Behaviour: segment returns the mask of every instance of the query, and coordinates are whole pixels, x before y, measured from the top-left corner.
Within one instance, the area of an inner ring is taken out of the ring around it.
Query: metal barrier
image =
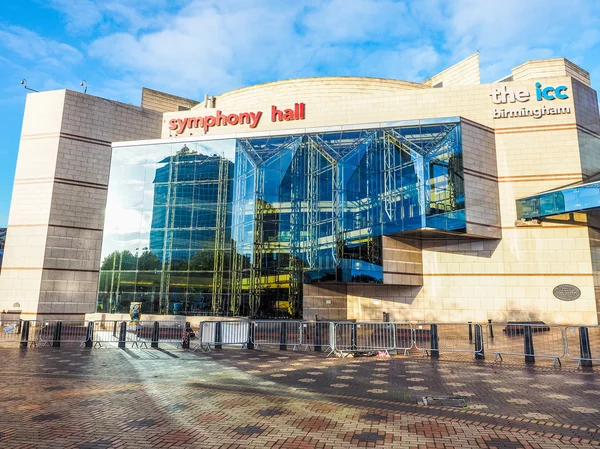
[[[238,346],[242,349],[246,348],[249,340],[250,324],[248,321],[238,320],[233,320],[229,321],[206,321],[201,323],[200,328],[199,344],[193,349],[211,350],[212,346],[219,350],[223,346]]]
[[[439,357],[440,352],[458,352],[471,353],[474,358],[483,358],[484,353],[483,338],[483,332],[481,324],[465,323],[425,323],[414,325],[414,342],[415,348],[421,351],[422,355],[429,355],[433,358]]]
[[[421,323],[413,325],[413,347],[421,352],[422,355],[428,355],[431,348],[431,325]]]
[[[535,357],[552,358],[555,366],[561,363],[560,359],[566,354],[566,346],[564,330],[561,326],[530,323],[508,323],[487,324],[486,331],[485,349],[494,354],[494,360],[502,360],[502,355],[524,356],[526,363],[535,363]]]
[[[156,327],[158,327],[158,334],[155,342],[157,348],[159,342],[174,345],[177,347],[182,347],[183,343],[183,338],[186,332],[185,321],[157,321],[148,323],[152,327],[154,335],[156,335]]]
[[[93,334],[92,338],[94,347],[101,347],[103,343],[106,344],[111,344],[118,345],[119,341],[119,334],[120,324],[124,321],[118,321],[98,321],[94,322]]]
[[[132,324],[131,322],[123,322],[126,324],[125,329],[126,329],[125,336],[125,343],[131,342],[131,347],[144,348],[148,348],[148,343],[152,344],[153,341],[158,342],[158,336],[155,329],[155,322],[141,321],[136,324]],[[122,345],[122,341],[120,337],[120,342]],[[162,330],[159,326],[159,331]]]
[[[104,344],[125,348],[129,342],[132,347],[144,348],[148,348],[148,345],[153,348],[157,348],[160,342],[174,344],[178,347],[182,346],[182,342],[185,331],[185,321],[141,321],[137,324],[132,324],[128,321],[97,321],[93,323],[93,331],[90,335],[90,341],[93,341],[93,347],[100,347]]]
[[[565,330],[566,349],[566,353],[569,358],[578,361],[578,367],[591,367],[594,361],[600,361],[600,326],[567,326]]]
[[[442,352],[458,352],[471,353],[474,358],[483,358],[486,351],[494,354],[494,360],[501,360],[504,355],[523,356],[527,363],[535,363],[535,357],[551,358],[556,366],[565,355],[578,362],[578,366],[591,366],[593,361],[600,361],[600,326],[571,326],[563,327],[541,323],[487,323],[484,336],[483,325],[470,323],[421,323],[417,324],[381,322],[330,322],[326,321],[264,320],[250,321],[240,320],[202,321],[198,332],[199,342],[195,349],[201,348],[207,350],[224,346],[237,346],[243,348],[278,345],[283,350],[300,347],[342,355],[349,352],[403,351],[406,356],[412,348],[436,358]],[[58,347],[65,343],[75,343],[87,347],[107,345],[125,348],[129,343],[132,347],[157,348],[161,342],[189,349],[190,330],[182,320],[156,321],[144,321],[134,325],[127,321],[47,321],[5,320],[0,323],[0,343],[18,344],[22,349],[39,342],[44,346]]]
[[[414,347],[414,330],[412,325],[408,323],[394,323],[396,331],[395,334],[395,350],[398,352],[403,351],[404,355],[408,355],[410,350]]]
[[[290,320],[282,321],[269,321],[262,320],[258,321],[253,321],[253,328],[251,341],[257,350],[262,345],[268,346],[271,345],[275,346],[279,345],[281,350],[286,350],[287,346],[291,346],[295,351],[302,343],[302,322]]]
[[[89,334],[91,326],[93,329],[93,322],[83,321],[69,321],[49,320],[42,322],[38,334],[38,341],[42,342],[42,346],[60,347],[61,343],[77,343],[81,346],[85,346],[90,339]]]
[[[3,321],[0,327],[0,343],[20,343],[21,339],[22,325],[23,322],[20,320],[12,320],[10,321]]]
[[[382,351],[388,352],[396,349],[396,328],[394,323],[384,322],[375,323],[371,322],[362,322],[358,323],[335,323],[335,336],[334,351],[343,356],[344,353]]]
[[[185,321],[141,321],[136,325],[127,324],[127,333],[128,337],[125,341],[133,341],[132,347],[148,347],[148,343],[155,348],[159,347],[159,342],[173,344],[177,347],[181,347],[183,338],[185,331]]]
[[[19,344],[20,348],[25,348],[36,345],[38,328],[38,322],[33,320],[29,321],[21,320],[3,320],[0,324],[0,344],[7,343]]]
[[[301,335],[301,345],[304,346],[306,351],[311,346],[315,352],[322,352],[324,348],[329,351],[329,353],[333,352],[334,344],[334,337],[335,323],[331,322],[320,321],[316,322],[302,322]]]

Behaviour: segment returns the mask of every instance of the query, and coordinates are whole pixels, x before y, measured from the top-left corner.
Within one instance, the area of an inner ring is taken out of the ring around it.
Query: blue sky
[[[0,12],[0,139],[0,228],[7,224],[26,91],[19,83],[25,77],[30,87],[39,90],[64,89],[81,90],[80,81],[86,79],[91,94],[139,105],[143,86],[195,99],[251,84],[294,77],[347,75],[385,77],[421,81],[478,50],[482,66],[482,82],[491,82],[510,73],[511,68],[530,59],[566,57],[590,72],[593,86],[600,84],[600,2],[593,0],[503,0],[426,0],[404,1],[380,0],[219,0],[23,0],[3,2]]]

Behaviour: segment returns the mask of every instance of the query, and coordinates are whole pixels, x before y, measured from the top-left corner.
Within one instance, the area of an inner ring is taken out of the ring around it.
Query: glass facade
[[[113,149],[98,297],[98,312],[127,312],[131,301],[141,301],[143,313],[184,313],[205,312],[256,317],[301,316],[303,284],[325,282],[383,283],[382,236],[428,228],[462,232],[465,228],[465,210],[460,123],[456,118],[381,128],[243,139],[200,140],[192,142],[167,141],[148,145],[119,146]]]
[[[517,218],[522,219],[532,219],[584,211],[600,207],[600,181],[585,184],[581,184],[571,187],[549,192],[541,193],[537,195],[517,200]]]

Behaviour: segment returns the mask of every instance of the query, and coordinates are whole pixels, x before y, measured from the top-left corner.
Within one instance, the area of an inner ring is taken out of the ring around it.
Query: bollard
[[[113,323],[113,337],[115,337],[116,339],[117,333],[117,322],[116,319]]]
[[[475,324],[475,359],[481,360],[485,358],[482,326],[478,324]]]
[[[287,328],[286,323],[281,323],[280,334],[280,350],[284,350],[283,351],[287,350]]]
[[[214,338],[215,344],[215,349],[222,349],[222,323],[221,321],[217,321],[216,323],[215,321],[215,336],[214,334],[215,340]]]
[[[353,323],[351,330],[351,350],[355,351],[357,348],[357,333],[358,325],[355,323]]]
[[[494,338],[492,322],[492,319],[488,319],[488,325],[490,338]]]
[[[19,320],[17,326],[17,334],[21,334],[22,330],[22,324],[24,320],[20,319]]]
[[[93,346],[93,341],[94,323],[93,321],[88,323],[86,340],[85,345],[86,348],[92,348]]]
[[[159,322],[155,321],[153,325],[153,328],[151,342],[151,348],[158,348],[159,344],[160,326]]]
[[[28,346],[29,335],[30,323],[29,321],[24,321],[23,324],[21,331],[21,335],[20,348],[22,348],[26,349]]]
[[[54,330],[53,340],[52,347],[60,347],[60,341],[62,329],[62,322],[58,321]]]
[[[255,349],[254,343],[255,327],[255,323],[251,322],[249,322],[248,331],[248,336],[246,348],[251,350]]]
[[[472,323],[470,320],[468,323],[468,328],[469,342],[472,342],[473,340],[473,334]]]
[[[118,347],[120,348],[124,348],[126,347],[126,343],[127,327],[126,329],[127,323],[123,320],[120,325]]]
[[[588,328],[584,326],[581,326],[579,331],[580,343],[580,354],[581,360],[579,361],[581,367],[593,367],[591,349],[589,337]]]
[[[439,344],[438,331],[437,324],[431,324],[430,329],[430,335],[431,353],[431,357],[434,358],[439,358]]]
[[[528,363],[535,363],[534,349],[533,340],[533,334],[532,329],[530,325],[524,325],[524,342],[525,362]]]
[[[321,333],[319,323],[315,323],[315,340],[314,351],[317,352],[322,352],[321,341]]]

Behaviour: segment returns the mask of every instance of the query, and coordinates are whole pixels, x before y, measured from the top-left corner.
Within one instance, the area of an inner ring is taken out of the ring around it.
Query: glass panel
[[[600,207],[600,182],[591,182],[593,183],[579,185],[533,196],[528,198],[520,199],[516,201],[518,218],[537,218],[581,211]]]
[[[143,302],[143,312],[242,314],[254,316],[300,316],[303,283],[338,282],[383,283],[382,236],[424,228],[458,231],[465,230],[464,191],[460,123],[442,120],[434,124],[340,132],[180,143],[174,142],[115,148],[111,169],[98,300],[99,310],[122,309],[133,299]],[[547,210],[558,209],[555,196],[536,203]],[[575,195],[582,205],[593,201],[593,196],[583,190]]]

